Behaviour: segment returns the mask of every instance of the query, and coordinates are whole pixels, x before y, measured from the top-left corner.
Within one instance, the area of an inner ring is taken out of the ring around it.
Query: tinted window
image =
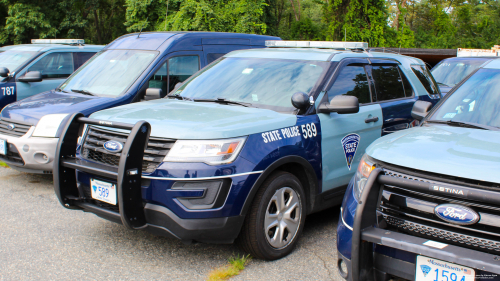
[[[224,53],[210,53],[208,54],[207,55],[207,64],[211,64],[210,63],[225,55]]]
[[[399,70],[397,66],[372,66],[372,73],[375,83],[375,87],[376,91],[375,100],[378,101],[384,101],[402,98],[406,97],[403,85],[403,80],[401,77]]]
[[[474,123],[494,127],[500,128],[500,91],[498,90],[500,86],[500,70],[496,69],[480,69],[463,84],[450,96],[442,103],[429,120],[444,121],[453,121]]]
[[[413,89],[410,83],[404,73],[401,73],[401,75],[403,79],[403,83],[405,92],[405,96],[408,97],[412,97],[413,95]]]
[[[328,97],[330,102],[334,96],[341,95],[347,95],[356,96],[360,103],[370,103],[371,101],[369,86],[365,70],[363,66],[345,66],[341,71],[334,83],[328,91]]]
[[[74,61],[74,68],[77,69],[82,65],[96,53],[93,52],[76,52],[78,53],[73,53]]]
[[[42,58],[27,70],[30,71],[40,71],[42,74],[42,78],[64,78],[68,77],[72,74],[74,70],[73,65],[73,60],[72,53],[50,53]]]
[[[435,95],[440,96],[440,92],[432,75],[427,68],[427,67],[419,65],[413,65],[412,68],[413,71],[418,78],[429,94],[434,96]]]
[[[169,58],[168,63],[169,85],[169,92],[174,89],[176,84],[184,82],[188,78],[199,70],[199,61],[198,56],[181,56],[177,57]]]

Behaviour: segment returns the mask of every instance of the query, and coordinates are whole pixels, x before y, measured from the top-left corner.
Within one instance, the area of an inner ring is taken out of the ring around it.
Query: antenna
[[[142,31],[142,30],[147,23],[148,19],[147,17],[145,24],[144,22],[144,24],[141,28],[140,32],[137,37],[138,39],[140,35],[141,35]]]

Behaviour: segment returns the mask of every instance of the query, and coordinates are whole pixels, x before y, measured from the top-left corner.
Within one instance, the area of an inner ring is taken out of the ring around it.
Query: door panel
[[[334,113],[326,114],[320,113],[319,115],[322,133],[322,164],[323,179],[322,192],[347,185],[356,170],[361,158],[369,144],[381,136],[382,118],[382,111],[380,105],[376,104],[361,106],[359,112],[354,114],[340,114]],[[353,148],[352,142],[357,140],[349,142],[351,145],[345,149],[350,149],[354,148],[354,151],[349,151],[345,152],[342,140],[347,136],[353,133],[359,135],[359,142]],[[355,153],[349,167],[346,157]],[[365,119],[371,118],[375,119],[376,116],[379,121],[366,123]]]
[[[50,79],[45,79],[39,82],[22,82],[16,81],[17,89],[17,101],[31,96],[40,93],[54,89],[66,80],[66,78],[59,79]]]

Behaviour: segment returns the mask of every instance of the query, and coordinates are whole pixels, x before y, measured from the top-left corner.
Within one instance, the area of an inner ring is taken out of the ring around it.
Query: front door
[[[373,103],[371,77],[368,76],[369,61],[364,59],[348,59],[342,61],[334,75],[334,81],[328,88],[327,92],[323,101],[327,98],[329,103],[335,95],[352,95],[358,98],[360,105],[359,113],[351,114],[325,113],[319,113],[322,136],[322,169],[323,175],[322,192],[337,188],[341,188],[347,185],[356,170],[360,160],[366,149],[372,142],[381,136],[381,129],[383,121],[382,111],[379,104]]]

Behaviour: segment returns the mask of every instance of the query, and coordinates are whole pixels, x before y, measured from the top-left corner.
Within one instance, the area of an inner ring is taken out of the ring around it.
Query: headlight
[[[359,202],[360,199],[368,178],[371,173],[375,168],[373,161],[365,154],[364,154],[359,164],[355,177],[353,191],[355,199]]]
[[[50,114],[46,115],[41,118],[36,126],[32,136],[37,137],[56,137],[58,129],[61,123],[68,114]]]
[[[236,158],[244,144],[247,137],[228,139],[214,140],[178,140],[163,160],[166,162],[203,162],[212,165],[231,163]]]

